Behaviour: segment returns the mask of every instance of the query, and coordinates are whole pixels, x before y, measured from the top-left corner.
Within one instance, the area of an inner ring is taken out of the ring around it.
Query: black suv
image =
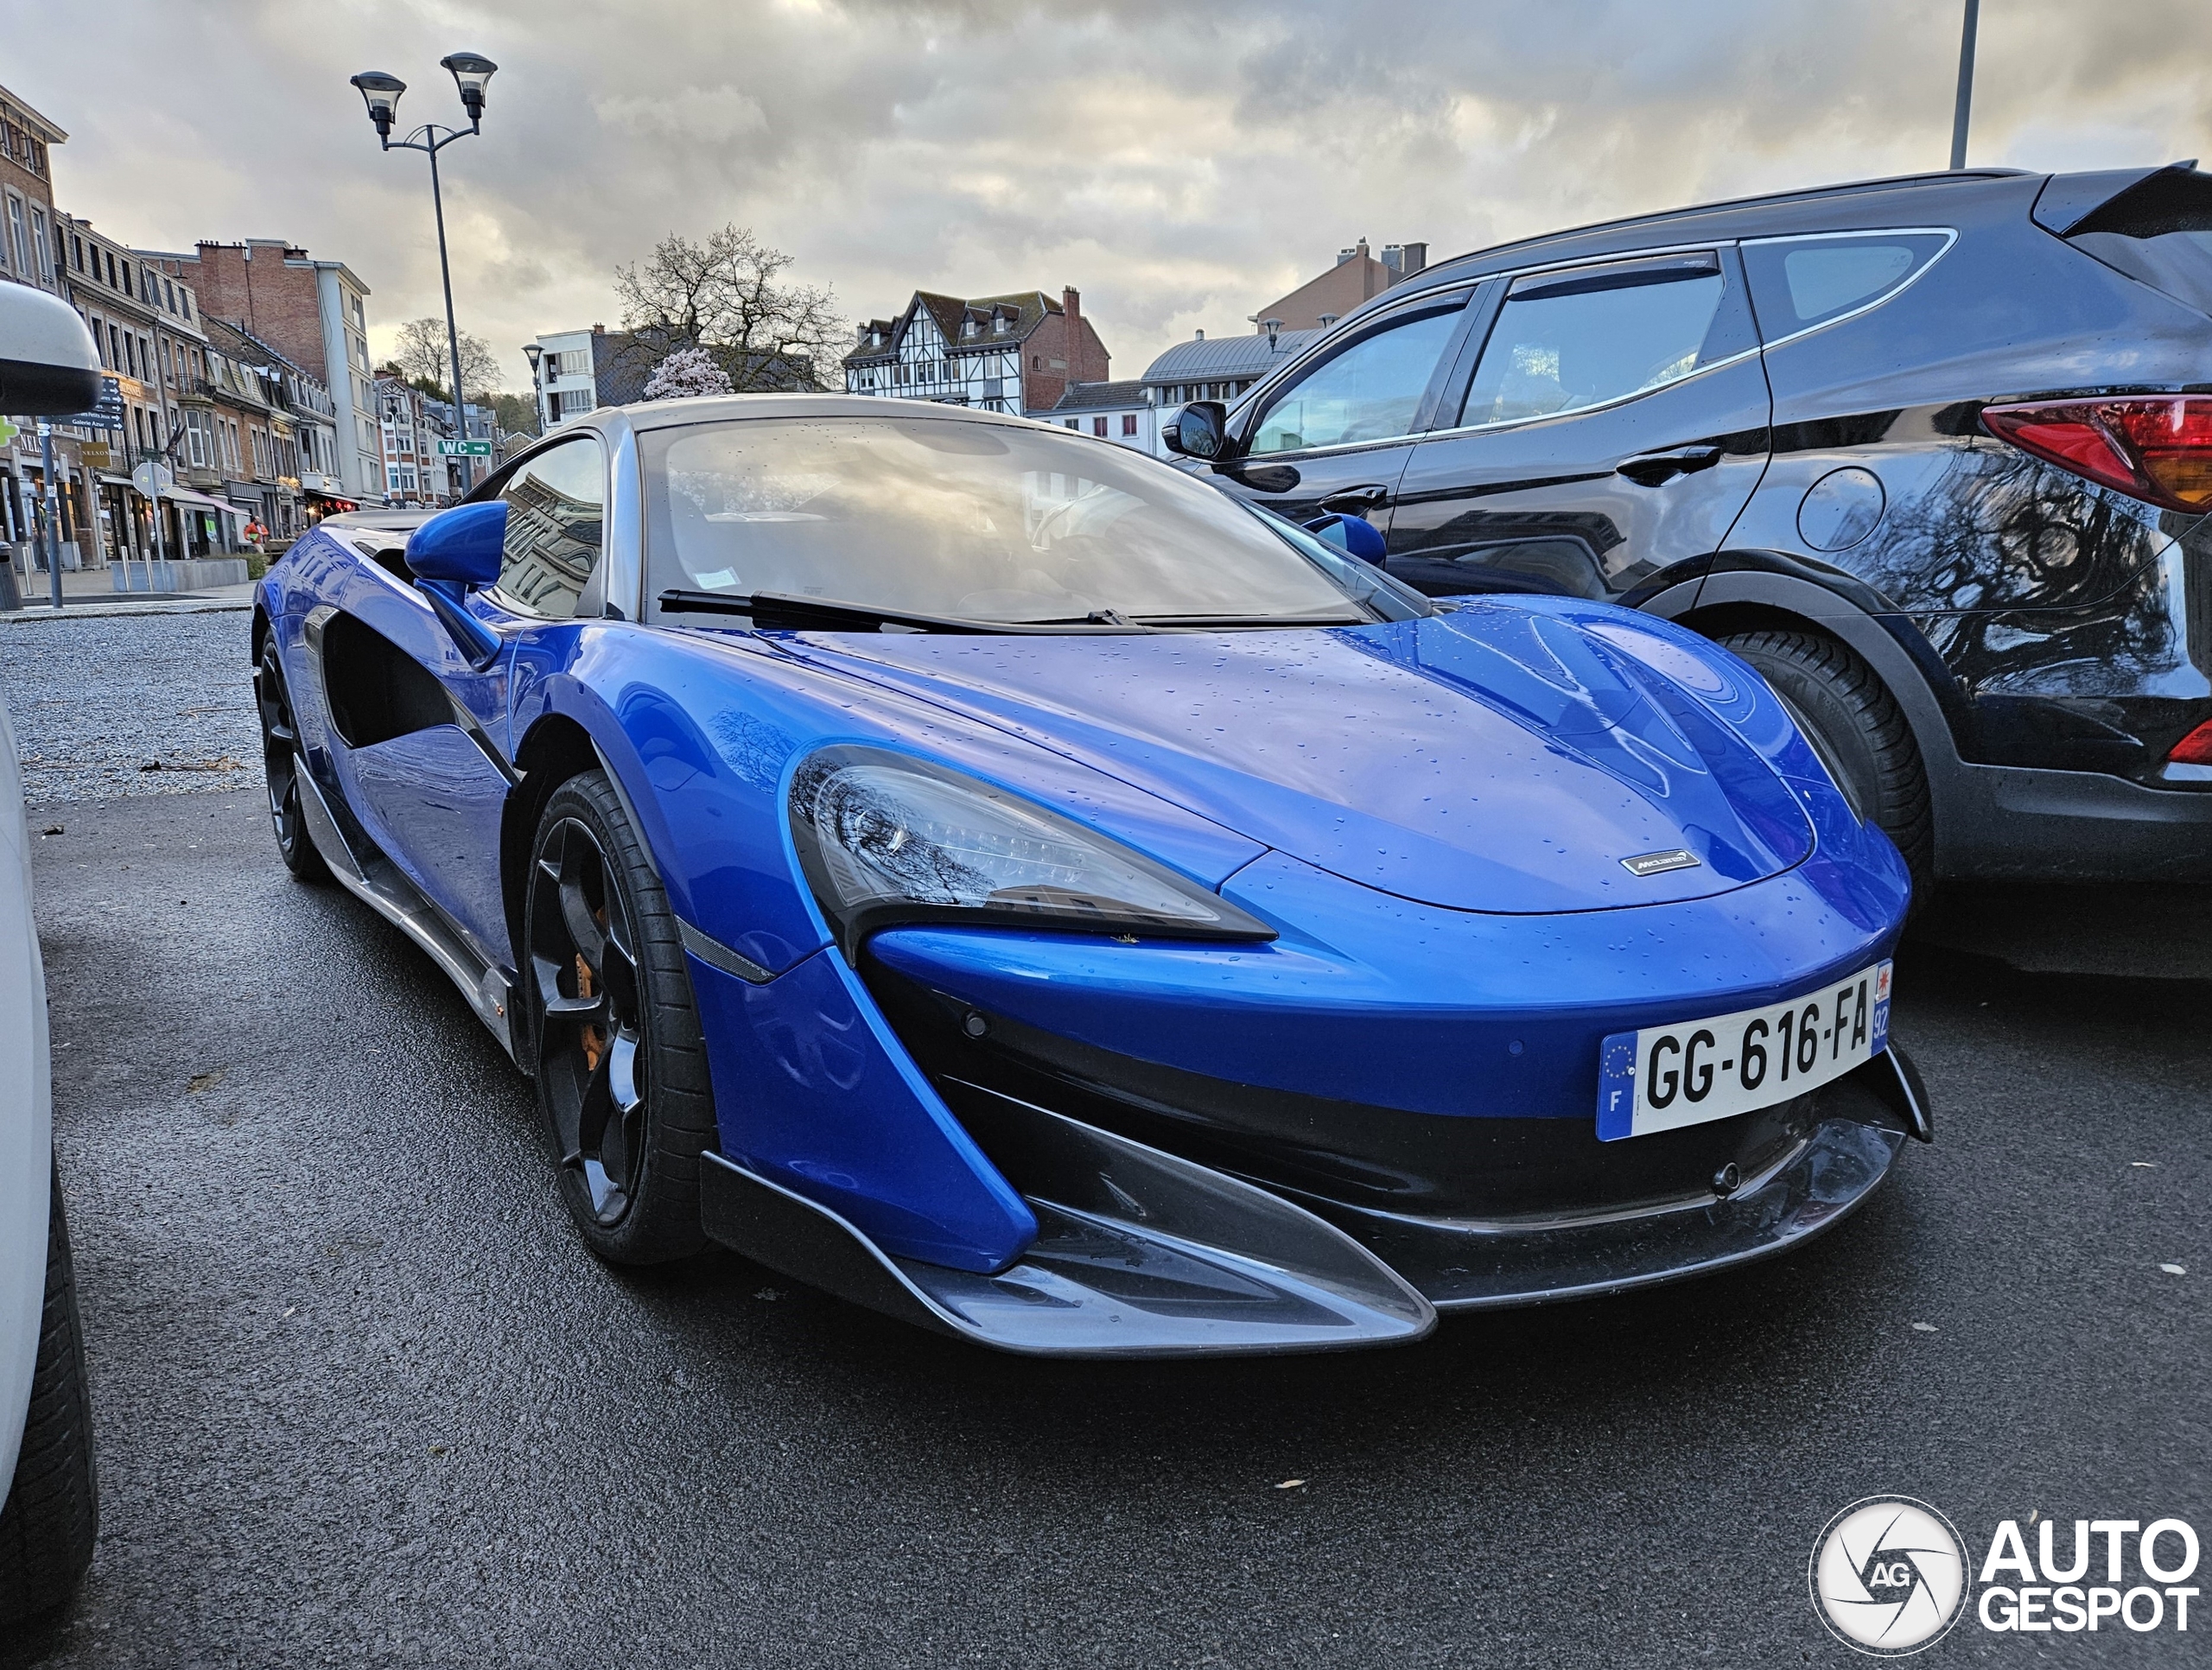
[[[2212,175],[2177,166],[2056,176],[1993,170],[1880,181],[1652,215],[1529,240],[1440,264],[1376,298],[1236,403],[1185,406],[1163,438],[1224,489],[1303,520],[1332,511],[1363,517],[1384,533],[1389,571],[1432,595],[1540,590],[1611,600],[1677,619],[1727,645],[1769,677],[1860,807],[1893,835],[1918,875],[2212,879]]]

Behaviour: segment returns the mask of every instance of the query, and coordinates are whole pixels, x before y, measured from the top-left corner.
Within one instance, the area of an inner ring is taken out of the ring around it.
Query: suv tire
[[[1912,876],[1916,901],[1924,898],[1932,879],[1933,816],[1925,771],[1910,727],[1897,702],[1869,665],[1844,644],[1820,633],[1760,630],[1723,636],[1717,641],[1759,670],[1796,719],[1861,817],[1877,823],[1900,849]]]
[[[92,1560],[99,1524],[88,1386],[64,1209],[57,1170],[52,1179],[48,1254],[41,1329],[22,1442],[4,1504],[0,1504],[0,1622],[21,1622],[60,1607]]]

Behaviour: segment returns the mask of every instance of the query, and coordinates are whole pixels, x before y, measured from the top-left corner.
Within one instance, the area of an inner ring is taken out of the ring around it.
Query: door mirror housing
[[[1382,564],[1388,550],[1385,537],[1379,529],[1361,517],[1345,514],[1331,514],[1302,524],[1325,543],[1343,550],[1351,556],[1376,565]]]
[[[25,283],[0,283],[0,413],[29,416],[63,416],[89,411],[97,406],[103,391],[99,351],[83,319],[65,301]]]
[[[1162,442],[1172,453],[1204,460],[1217,460],[1229,455],[1226,408],[1221,402],[1203,400],[1185,403],[1160,431]]]
[[[457,505],[424,522],[409,537],[404,558],[416,584],[470,664],[480,670],[496,659],[503,646],[501,638],[465,606],[466,592],[497,583],[503,562],[507,505],[500,499]]]
[[[507,508],[503,499],[456,505],[423,523],[408,538],[404,556],[408,568],[418,581],[444,581],[467,588],[486,588],[497,583],[502,568]]]

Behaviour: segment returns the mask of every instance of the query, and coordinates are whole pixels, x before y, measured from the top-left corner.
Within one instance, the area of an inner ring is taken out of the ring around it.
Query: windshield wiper
[[[928,633],[1007,635],[1147,632],[1153,628],[1132,623],[1099,621],[1094,618],[1078,621],[1009,622],[896,611],[836,600],[772,593],[740,594],[671,588],[661,592],[658,603],[664,613],[697,613],[747,616],[756,629],[772,631],[877,631],[887,625]]]
[[[1164,628],[1248,628],[1359,625],[1376,624],[1374,620],[1358,616],[1321,616],[1304,615],[1247,616],[1226,614],[1192,614],[1185,615],[1146,615],[1131,618],[1137,622]]]

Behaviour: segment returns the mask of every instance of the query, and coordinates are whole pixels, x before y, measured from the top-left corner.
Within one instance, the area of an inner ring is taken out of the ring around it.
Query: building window
[[[74,269],[80,273],[86,270],[83,243],[80,236],[73,233],[71,237],[71,244]]]
[[[23,200],[10,194],[8,199],[8,228],[11,241],[11,263],[19,275],[32,277],[31,257]]]
[[[1108,419],[1102,416],[1092,419],[1092,434],[1096,436],[1103,438],[1108,435]]]
[[[1122,418],[1121,434],[1125,437],[1135,437],[1138,432],[1138,421],[1136,414],[1124,414]]]
[[[1033,371],[1041,370],[1043,362],[1041,356],[1032,355],[1032,367]]]
[[[1073,418],[1064,420],[1064,426],[1070,430],[1077,430],[1079,427],[1079,421]]]
[[[44,210],[35,205],[30,210],[34,261],[35,264],[35,275],[41,285],[52,286],[58,277],[49,245],[48,222]]]

